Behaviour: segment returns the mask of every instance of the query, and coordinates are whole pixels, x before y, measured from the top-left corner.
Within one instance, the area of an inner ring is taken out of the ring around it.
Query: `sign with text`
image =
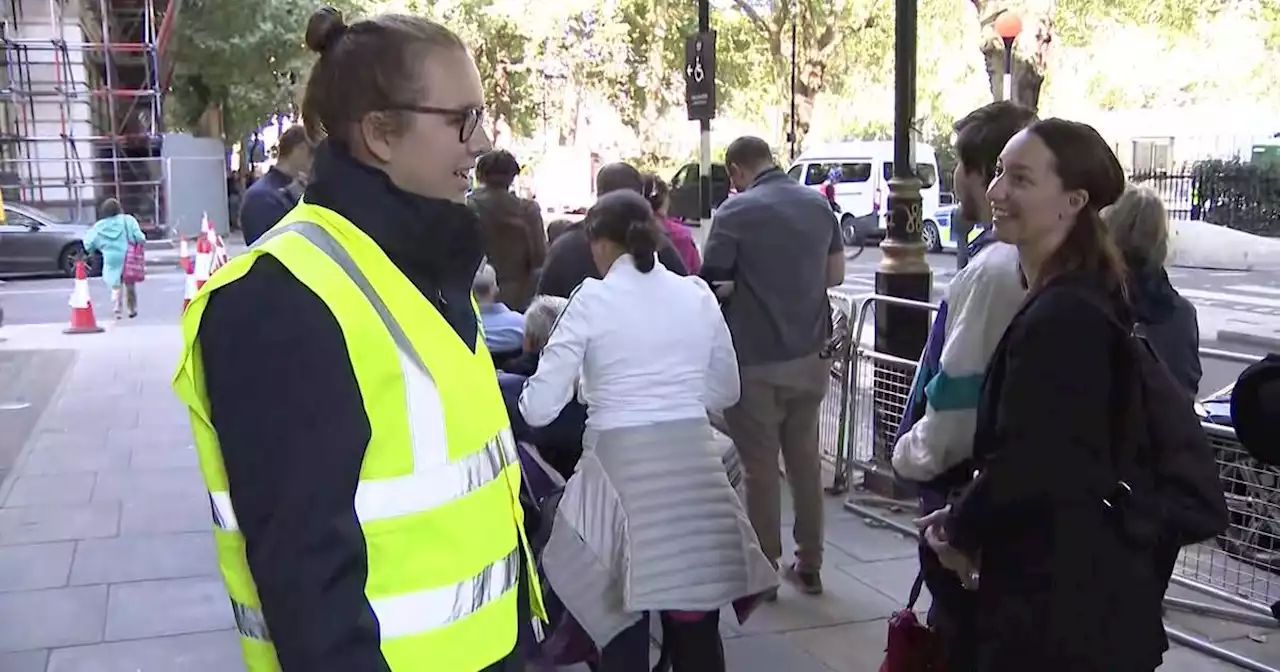
[[[715,117],[716,100],[715,81],[715,51],[716,35],[715,30],[686,37],[685,52],[686,103],[689,120],[709,120]]]

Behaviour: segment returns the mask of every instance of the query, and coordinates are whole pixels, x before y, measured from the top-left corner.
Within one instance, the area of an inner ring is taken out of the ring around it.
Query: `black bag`
[[[1125,326],[1109,307],[1100,306],[1096,295],[1087,298],[1107,314],[1122,336],[1116,371],[1115,449],[1102,503],[1114,511],[1129,541],[1145,548],[1174,544],[1181,547],[1210,539],[1224,532],[1229,524],[1229,516],[1213,448],[1203,430],[1194,409],[1194,398],[1181,386],[1137,326]]]

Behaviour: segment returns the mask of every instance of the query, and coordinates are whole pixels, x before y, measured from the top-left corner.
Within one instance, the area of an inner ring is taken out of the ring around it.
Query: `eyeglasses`
[[[484,107],[471,105],[459,108],[443,108],[415,105],[395,105],[388,110],[403,111],[447,117],[459,125],[459,142],[465,144],[471,139],[484,116]]]

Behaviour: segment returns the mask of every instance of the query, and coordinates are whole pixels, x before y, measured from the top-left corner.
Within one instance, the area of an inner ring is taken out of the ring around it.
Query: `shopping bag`
[[[128,283],[136,283],[145,280],[145,245],[141,243],[130,243],[127,249],[124,262],[122,277],[123,282]]]
[[[914,607],[920,595],[923,585],[923,573],[918,573],[913,585],[907,605],[904,609],[894,614],[889,621],[886,655],[880,667],[880,672],[945,672],[942,641],[937,632],[920,623],[914,611]]]

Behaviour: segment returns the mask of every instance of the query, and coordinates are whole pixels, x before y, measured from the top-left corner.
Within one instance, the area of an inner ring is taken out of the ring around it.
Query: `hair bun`
[[[305,44],[310,50],[323,55],[344,36],[348,28],[340,11],[331,6],[325,6],[316,10],[311,16],[308,22],[305,33]]]

